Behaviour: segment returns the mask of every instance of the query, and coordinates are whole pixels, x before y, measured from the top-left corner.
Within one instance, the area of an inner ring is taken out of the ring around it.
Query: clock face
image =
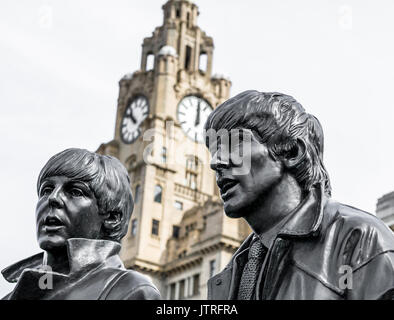
[[[147,116],[149,112],[149,104],[147,98],[141,95],[132,99],[125,110],[123,117],[121,121],[120,132],[121,137],[124,143],[129,144],[134,142],[139,136],[141,132],[140,125]]]
[[[208,116],[213,110],[209,103],[205,100],[199,97],[191,95],[192,96],[187,96],[181,100],[178,106],[177,115],[178,120],[182,128],[186,135],[194,141],[199,143],[203,143],[203,128]]]

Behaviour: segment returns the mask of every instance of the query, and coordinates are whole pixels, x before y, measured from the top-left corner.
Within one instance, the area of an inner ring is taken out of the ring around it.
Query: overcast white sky
[[[325,162],[332,181],[334,199],[374,213],[377,198],[394,189],[394,146],[393,141],[394,111],[393,91],[394,77],[394,2],[390,0],[361,1],[357,0],[197,0],[200,9],[199,26],[214,38],[215,45],[213,72],[227,74],[233,82],[231,95],[250,89],[281,92],[292,95],[310,112],[319,118],[325,131]],[[139,69],[142,40],[162,23],[162,0],[62,1],[36,0],[2,0],[0,4],[0,129],[2,147],[0,151],[0,184],[2,229],[0,235],[0,269],[20,259],[39,251],[35,237],[36,179],[41,168],[52,155],[68,147],[81,147],[94,151],[100,144],[113,138],[119,79],[126,73]],[[0,279],[0,296],[5,295],[12,287]]]

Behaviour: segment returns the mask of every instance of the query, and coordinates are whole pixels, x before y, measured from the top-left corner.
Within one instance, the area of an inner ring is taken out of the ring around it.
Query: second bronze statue
[[[380,220],[374,216],[358,209],[331,200],[331,187],[329,177],[323,162],[323,130],[317,118],[305,112],[304,108],[292,97],[284,94],[246,91],[226,101],[211,113],[205,125],[207,136],[206,143],[212,155],[211,167],[216,173],[216,180],[219,187],[226,215],[232,218],[244,218],[253,231],[236,252],[225,269],[208,281],[208,299],[237,299],[241,300],[288,299],[392,299],[394,295],[394,236],[391,230]]]

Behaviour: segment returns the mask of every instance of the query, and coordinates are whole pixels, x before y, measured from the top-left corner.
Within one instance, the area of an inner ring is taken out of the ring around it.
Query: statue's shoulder
[[[372,214],[354,207],[331,200],[330,199],[325,208],[325,213],[328,213],[329,217],[329,229],[333,230],[335,228],[346,242],[351,242],[366,249],[370,250],[370,254],[377,254],[386,251],[394,250],[394,234],[390,228],[379,218]]]
[[[134,270],[124,270],[116,269],[116,275],[108,285],[105,293],[101,298],[108,300],[157,300],[161,298],[158,290],[149,278],[141,273]]]
[[[343,203],[336,202],[337,213],[340,218],[351,228],[365,228],[371,230],[376,230],[376,232],[380,232],[384,234],[388,234],[392,238],[393,234],[383,221],[374,215],[368,212]]]

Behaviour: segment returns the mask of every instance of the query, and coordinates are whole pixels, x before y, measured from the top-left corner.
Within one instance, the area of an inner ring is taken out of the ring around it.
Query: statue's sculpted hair
[[[126,169],[119,160],[111,156],[97,154],[83,149],[71,148],[63,151],[51,157],[41,171],[37,181],[37,192],[39,192],[41,184],[46,178],[54,176],[65,176],[71,179],[79,180],[88,184],[95,196],[98,204],[99,214],[114,213],[121,213],[121,221],[116,228],[109,230],[103,229],[106,239],[119,242],[127,232],[128,224],[133,210],[134,204],[129,177]]]
[[[324,136],[321,125],[316,117],[305,112],[304,108],[291,96],[275,92],[267,93],[250,90],[241,93],[218,106],[209,116],[205,124],[205,131],[212,129],[218,131],[222,129],[230,130],[240,128],[249,129],[256,133],[260,142],[266,144],[271,157],[278,159],[293,149],[299,139],[304,141],[306,148],[306,157],[296,166],[291,171],[304,192],[308,192],[316,184],[322,183],[327,196],[331,196],[331,187],[329,177],[323,163]]]

